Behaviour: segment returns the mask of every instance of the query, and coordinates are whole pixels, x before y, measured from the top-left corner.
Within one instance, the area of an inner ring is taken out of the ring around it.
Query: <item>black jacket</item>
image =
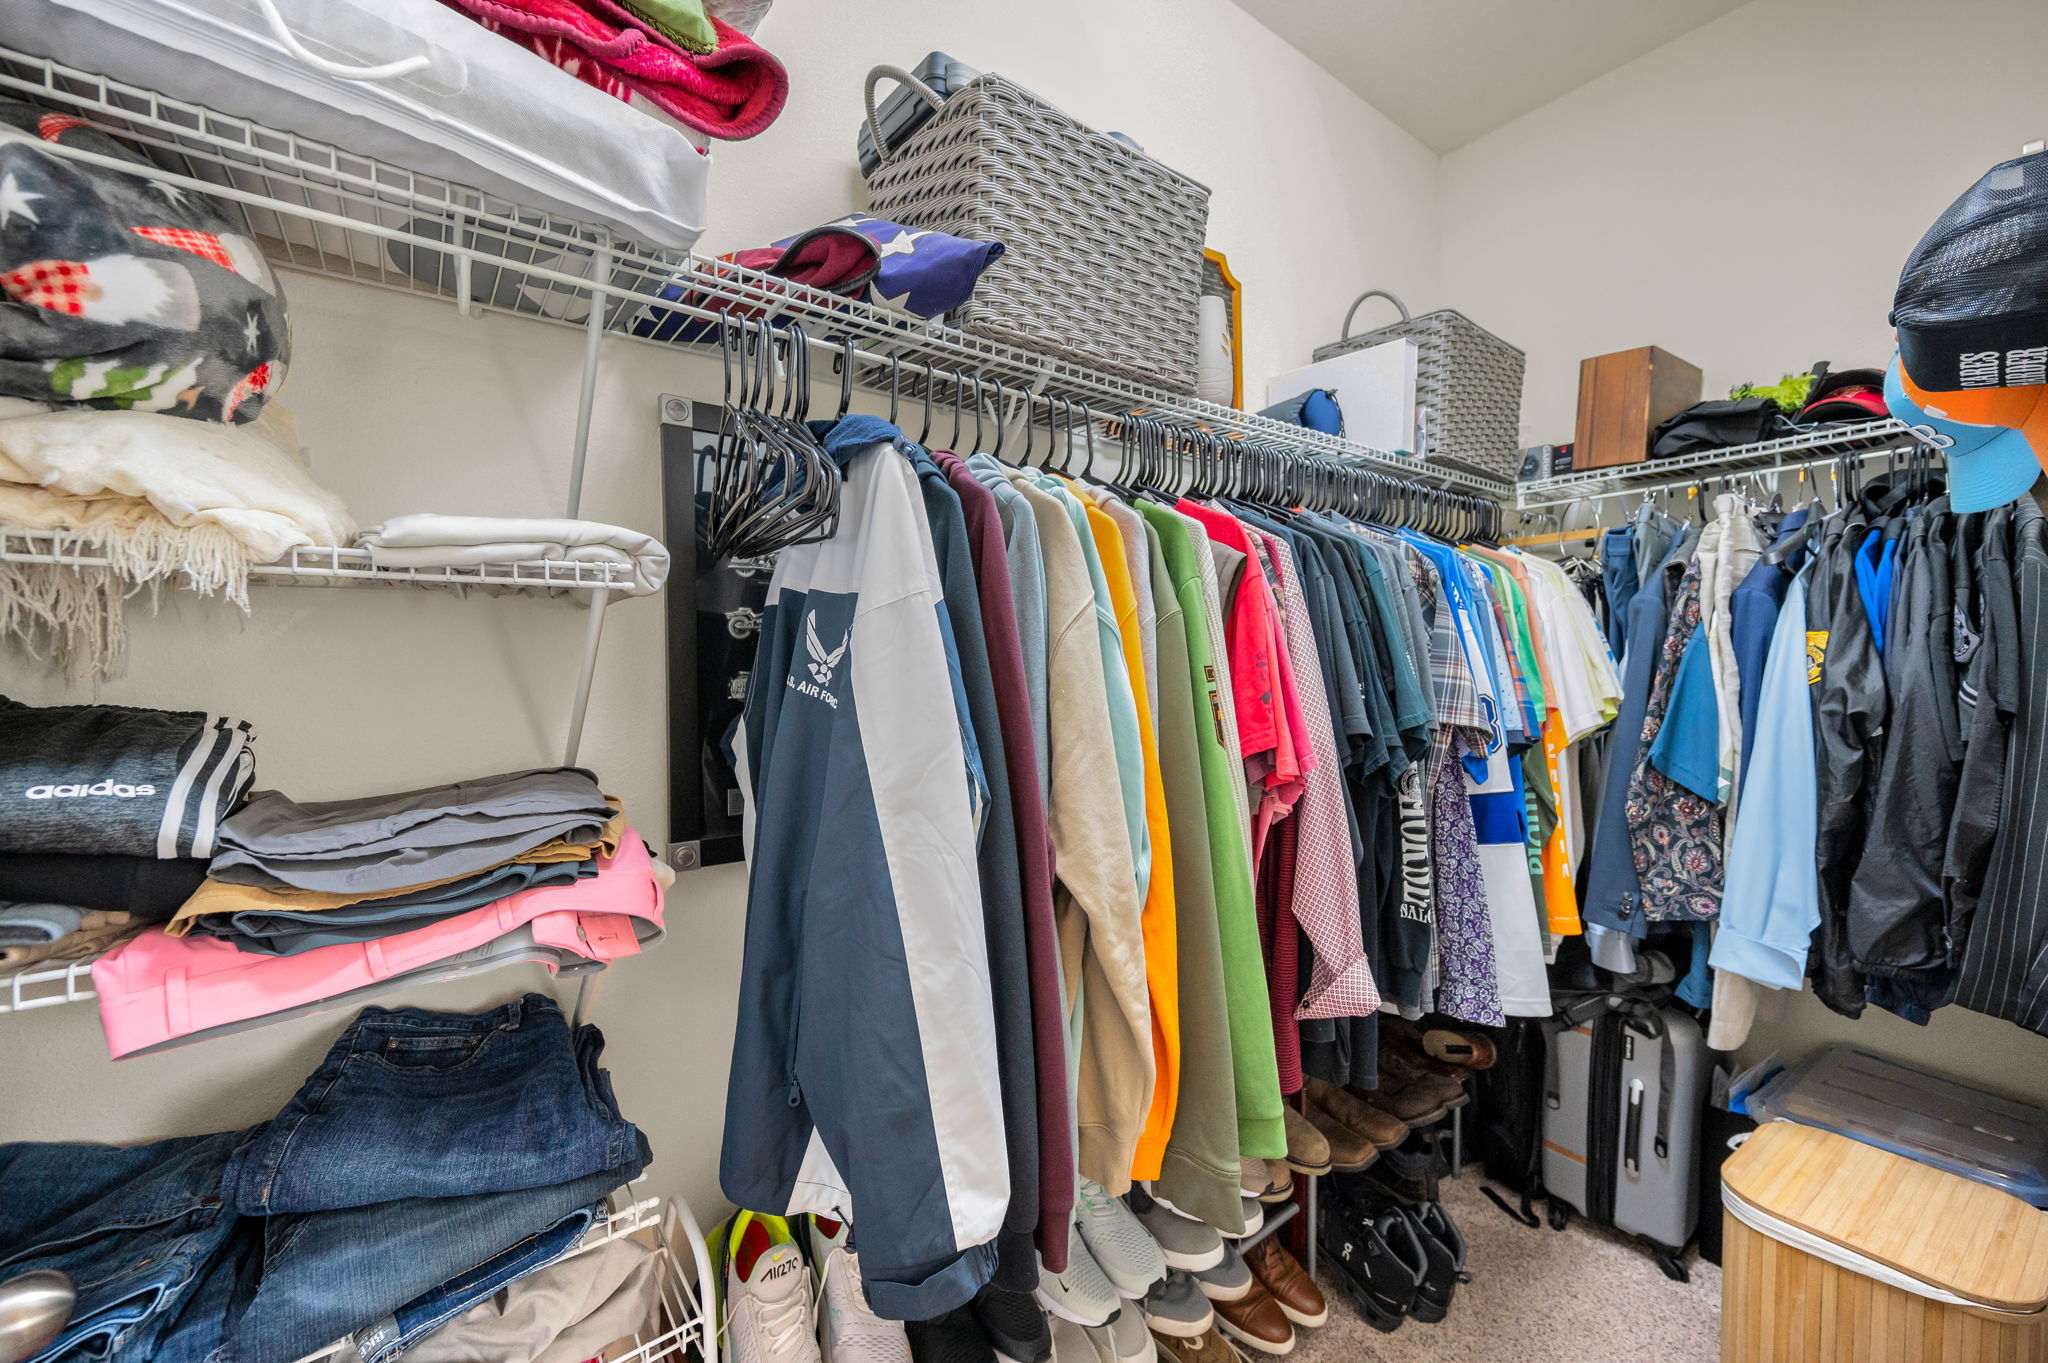
[[[1887,708],[1887,695],[1881,663],[1856,580],[1853,556],[1869,528],[1868,511],[1859,503],[1830,516],[1824,524],[1808,584],[1808,651],[1819,673],[1810,688],[1815,725],[1818,820],[1816,843],[1820,920],[1814,936],[1809,971],[1816,995],[1831,1009],[1848,1017],[1860,1016],[1866,1000],[1863,982],[1853,963],[1847,929],[1849,887],[1860,852],[1867,788],[1873,779]]]
[[[1958,703],[1961,675],[1956,654],[1953,548],[1961,522],[1942,497],[1922,508],[1906,525],[1883,664],[1890,702],[1868,806],[1867,833],[1849,887],[1846,929],[1855,967],[1866,975],[1891,980],[1871,997],[1911,1016],[1914,1001],[1927,1010],[1939,1005],[1947,990],[1949,957],[1944,865],[1964,753]]]

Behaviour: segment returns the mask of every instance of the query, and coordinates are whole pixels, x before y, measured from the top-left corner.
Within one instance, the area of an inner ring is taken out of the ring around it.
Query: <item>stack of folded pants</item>
[[[388,795],[306,804],[272,791],[256,794],[225,826],[207,881],[174,915],[169,932],[217,937],[249,952],[289,955],[342,943],[371,941],[428,926],[528,889],[570,883],[595,873],[595,857],[615,853],[624,824],[616,801],[600,792],[595,776],[580,768],[552,768],[511,773]]]
[[[150,924],[168,919],[201,883],[223,826],[254,779],[253,730],[245,720],[199,711],[169,711],[105,705],[34,707],[0,696],[0,919],[14,919],[14,929],[0,928],[0,969],[15,969],[44,960],[76,960],[109,948]],[[76,918],[69,930],[52,935],[31,925],[61,923],[70,915]]]
[[[561,1256],[606,1215],[608,1194],[639,1174],[651,1156],[643,1135],[620,1115],[599,1060],[602,1036],[589,1025],[572,1031],[551,999],[532,995],[476,1015],[371,1008],[362,1011],[279,1115],[250,1129],[128,1147],[48,1143],[0,1145],[0,1280],[43,1268],[64,1272],[78,1287],[78,1301],[59,1339],[36,1356],[37,1363],[109,1358],[151,1359],[156,1363],[287,1363],[347,1335],[365,1363],[387,1363],[430,1331]]]

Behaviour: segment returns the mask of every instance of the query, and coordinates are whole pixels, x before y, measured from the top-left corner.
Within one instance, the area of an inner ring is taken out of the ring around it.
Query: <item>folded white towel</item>
[[[400,568],[464,567],[538,560],[617,564],[630,570],[630,578],[617,589],[630,596],[649,595],[661,589],[669,572],[670,552],[652,537],[624,527],[583,520],[536,518],[502,518],[421,513],[396,517],[361,533],[355,541],[380,566]]]

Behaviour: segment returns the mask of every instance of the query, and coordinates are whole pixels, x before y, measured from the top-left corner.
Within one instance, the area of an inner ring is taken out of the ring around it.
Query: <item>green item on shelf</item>
[[[717,34],[700,0],[618,0],[623,7],[646,22],[658,32],[693,53],[701,55],[713,52],[718,44]]]
[[[1786,415],[1796,414],[1804,407],[1814,376],[1808,371],[1795,374],[1788,374],[1775,384],[1766,387],[1744,382],[1730,390],[1730,399],[1737,400],[1758,397],[1772,399]]]

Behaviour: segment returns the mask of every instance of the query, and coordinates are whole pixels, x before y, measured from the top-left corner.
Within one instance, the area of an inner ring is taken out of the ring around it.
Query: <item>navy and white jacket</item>
[[[845,470],[839,528],[830,540],[783,551],[776,564],[738,742],[749,827],[749,899],[739,1013],[725,1123],[720,1183],[735,1205],[772,1213],[826,1212],[851,1221],[871,1307],[888,1318],[926,1319],[968,1301],[992,1273],[1010,1191],[977,860],[977,825],[987,798],[915,471],[898,446],[897,428],[871,417],[847,417],[825,442]]]

